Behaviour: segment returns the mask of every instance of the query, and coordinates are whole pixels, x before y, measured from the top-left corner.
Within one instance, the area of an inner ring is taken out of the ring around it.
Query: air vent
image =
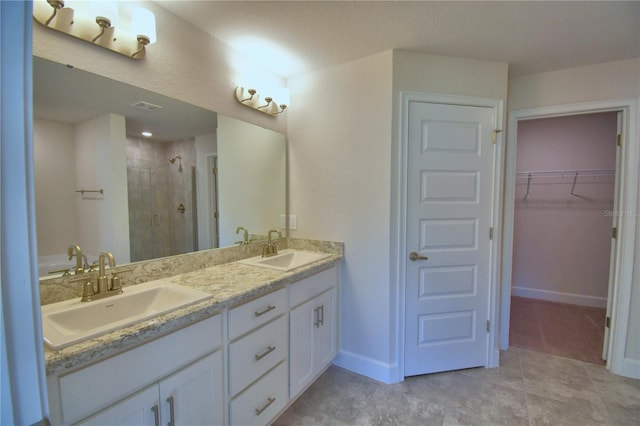
[[[142,101],[138,101],[131,105],[132,107],[140,109],[147,111],[153,111],[164,108],[162,106],[156,105],[148,102]]]

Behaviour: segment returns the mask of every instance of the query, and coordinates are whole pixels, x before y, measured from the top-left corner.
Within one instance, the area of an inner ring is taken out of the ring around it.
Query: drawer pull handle
[[[154,424],[155,426],[159,426],[160,425],[159,416],[159,408],[157,404],[151,408],[151,410],[154,414]]]
[[[263,315],[277,308],[276,307],[275,305],[268,305],[264,310],[260,311],[255,311],[254,313],[255,317],[258,317]]]
[[[264,352],[261,354],[256,354],[255,356],[255,360],[260,360],[272,352],[276,349],[276,346],[268,346],[268,349]]]
[[[314,324],[318,329],[321,325],[324,325],[324,305],[322,305],[314,309],[315,317]]]
[[[272,404],[276,401],[276,398],[274,397],[269,397],[267,402],[261,407],[255,409],[255,411],[256,415],[260,415],[263,412]]]
[[[170,409],[170,420],[167,426],[173,426],[175,425],[174,404],[174,400],[173,396],[171,396],[165,400],[168,402]]]

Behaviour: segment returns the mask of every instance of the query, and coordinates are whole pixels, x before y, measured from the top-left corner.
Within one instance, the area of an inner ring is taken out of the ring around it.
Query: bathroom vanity
[[[321,259],[288,271],[272,269],[239,262],[230,262],[162,279],[210,293],[209,299],[59,350],[46,350],[47,381],[52,424],[124,425],[143,424],[261,425],[270,423],[280,414],[329,366],[337,352],[337,303],[340,254],[328,254]]]

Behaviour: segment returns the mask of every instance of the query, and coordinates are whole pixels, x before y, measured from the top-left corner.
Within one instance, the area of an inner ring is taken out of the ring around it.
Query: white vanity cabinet
[[[228,316],[229,343],[228,347],[229,367],[229,424],[234,425],[247,425],[268,424],[273,418],[288,402],[288,384],[287,380],[288,360],[288,329],[287,316],[288,308],[286,287],[275,292],[263,296],[229,310]]]
[[[221,352],[219,350],[183,369],[154,385],[120,402],[81,422],[82,425],[103,425],[116,426],[143,425],[153,426],[161,424],[166,425],[219,425],[223,423],[222,390],[221,370],[222,360]]]
[[[337,352],[337,308],[338,266],[333,267],[238,305],[227,308],[221,313],[107,358],[47,377],[51,423],[57,425],[81,424],[86,425],[226,425],[237,426],[269,424],[309,386],[330,364]]]
[[[292,308],[289,315],[290,333],[290,399],[296,398],[326,368],[336,355],[337,347],[337,268],[333,267],[318,274],[300,281],[290,286],[290,299]]]
[[[138,424],[156,424],[156,410],[158,420],[167,425],[171,420],[172,413],[177,424],[222,424],[224,420],[223,368],[222,357],[222,326],[221,315],[216,315],[150,342],[83,368],[58,376],[49,376],[47,380],[52,424],[61,425],[81,423],[97,425]]]

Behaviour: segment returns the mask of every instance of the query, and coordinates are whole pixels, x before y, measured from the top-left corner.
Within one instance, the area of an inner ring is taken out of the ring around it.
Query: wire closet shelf
[[[531,185],[545,185],[572,184],[570,195],[579,195],[574,192],[577,184],[598,183],[605,183],[612,182],[611,179],[615,177],[615,169],[583,169],[581,170],[556,170],[534,171],[524,171],[516,173],[516,185],[526,185],[526,192],[524,198],[525,199],[530,195],[531,189]]]

